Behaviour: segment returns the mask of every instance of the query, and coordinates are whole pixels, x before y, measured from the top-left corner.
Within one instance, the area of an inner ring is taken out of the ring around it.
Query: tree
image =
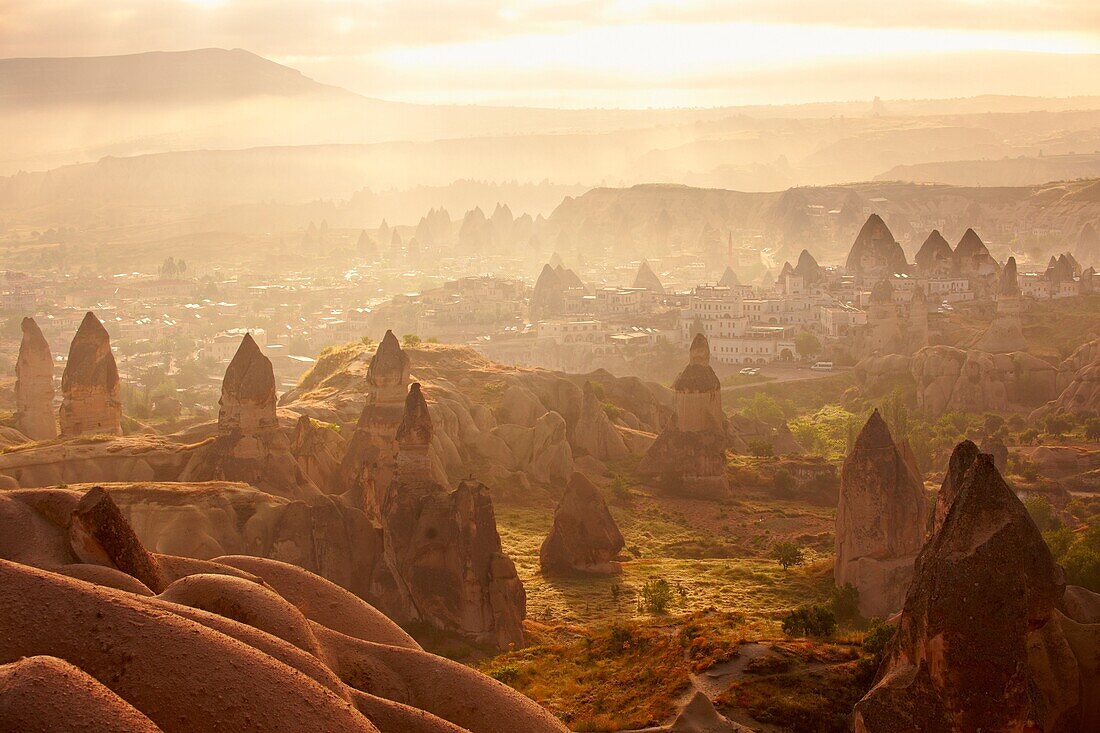
[[[1056,515],[1049,502],[1043,497],[1033,495],[1026,498],[1023,503],[1035,525],[1042,532],[1056,529],[1061,526],[1061,522]]]
[[[796,335],[795,340],[795,345],[797,353],[803,357],[809,357],[820,352],[821,348],[821,342],[814,334],[808,331],[803,331]]]
[[[406,334],[402,336],[402,346],[405,348],[413,348],[418,347],[421,343],[420,337],[414,334]]]
[[[793,566],[802,565],[805,561],[805,557],[802,549],[798,544],[788,541],[780,541],[773,544],[771,556],[786,570]]]

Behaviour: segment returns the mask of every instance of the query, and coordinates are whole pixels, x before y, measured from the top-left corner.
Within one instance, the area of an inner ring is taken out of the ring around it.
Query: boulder
[[[93,313],[88,311],[71,343],[66,366],[62,378],[62,402],[59,415],[60,431],[63,438],[84,434],[121,435],[122,410],[119,378],[107,331]]]
[[[859,590],[859,611],[866,617],[886,617],[901,607],[905,591],[912,576],[912,564],[923,542],[927,507],[922,485],[894,441],[884,420],[876,409],[865,424],[843,464],[835,533],[836,553],[834,578],[838,587],[850,584]]]
[[[544,574],[590,573],[595,574],[614,574],[622,571],[616,559],[624,546],[624,540],[598,488],[583,474],[575,471],[570,478],[564,494],[555,512],[553,526],[540,548],[540,566]]]

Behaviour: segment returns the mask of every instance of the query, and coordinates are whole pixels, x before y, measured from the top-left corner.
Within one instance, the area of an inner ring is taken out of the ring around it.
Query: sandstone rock
[[[1100,413],[1100,353],[1092,363],[1080,368],[1075,374],[1073,378],[1053,403],[1047,406],[1042,412],[1066,412],[1084,416],[1094,415]]]
[[[1058,374],[1052,365],[1023,352],[996,354],[975,350],[969,351],[946,346],[934,346],[922,349],[915,354],[910,362],[910,375],[917,385],[917,403],[921,411],[934,417],[949,411],[973,412],[1006,411],[1013,405],[1028,406],[1037,405],[1052,399]]]
[[[618,460],[627,456],[630,452],[621,435],[612,424],[591,382],[585,382],[580,417],[573,431],[573,439],[572,444],[575,449],[601,460]]]
[[[58,731],[95,731],[99,733],[162,733],[162,729],[99,681],[68,662],[53,656],[31,656],[0,666],[0,722],[5,730],[23,733],[54,733]]]
[[[272,365],[259,349],[250,335],[246,334],[226,371],[222,386],[217,437],[198,447],[179,476],[180,481],[207,481],[216,480],[241,481],[276,495],[291,498],[310,498],[322,493],[301,468],[291,452],[290,441],[280,426],[276,411],[276,390]]]
[[[946,519],[948,513],[961,487],[963,478],[980,452],[978,447],[971,441],[965,440],[956,445],[950,457],[947,470],[937,496],[937,501],[935,506],[933,532],[937,532]]]
[[[599,574],[614,574],[622,571],[616,560],[624,545],[624,540],[598,488],[582,474],[574,472],[570,478],[565,492],[556,510],[552,527],[540,549],[540,566],[544,574],[581,572]]]
[[[1077,241],[1076,258],[1084,267],[1095,266],[1100,266],[1100,236],[1091,222],[1087,222],[1082,228]]]
[[[863,333],[862,351],[868,354],[879,353],[883,354],[900,353],[904,348],[897,305],[893,302],[893,289],[889,280],[884,278],[878,281],[872,289],[867,312],[867,323]]]
[[[53,359],[48,344],[33,318],[24,318],[21,325],[22,337],[16,364],[16,378],[15,389],[16,409],[15,422],[18,429],[31,440],[48,440],[57,437],[57,426],[53,408],[55,389],[53,371]]]
[[[920,287],[915,287],[909,305],[909,317],[905,327],[906,353],[914,353],[929,344],[928,309],[926,296]]]
[[[336,430],[314,422],[311,418],[301,414],[296,424],[290,450],[301,471],[313,484],[326,493],[331,493],[337,486],[336,478],[343,458],[346,454],[346,443]]]
[[[664,287],[656,273],[652,269],[647,260],[642,260],[634,279],[632,287],[644,289],[656,294],[663,295],[665,291]]]
[[[919,274],[925,277],[942,277],[950,275],[954,270],[953,252],[951,246],[935,228],[928,236],[915,256],[915,261]]]
[[[676,394],[676,405],[677,425],[681,431],[689,432],[713,429],[724,429],[726,421],[721,404],[721,385],[710,363],[709,342],[701,332],[695,336],[690,347],[689,363],[673,383],[673,388]]]
[[[996,353],[1005,353],[1025,350],[1027,345],[1022,330],[1020,316],[1022,305],[1015,258],[1010,256],[1003,270],[999,289],[996,299],[996,314],[992,323],[975,344],[976,349]]]
[[[1030,684],[1028,647],[1035,635],[1051,622],[1064,589],[1061,572],[1021,502],[999,476],[990,456],[978,455],[966,471],[944,523],[920,553],[896,633],[874,688],[858,703],[854,711],[856,731],[951,730],[1021,731],[1032,720],[1047,730],[1076,730],[1051,724],[1049,700],[1043,700],[1042,685]]]
[[[219,434],[228,435],[237,432],[246,437],[257,436],[277,428],[275,379],[271,362],[262,353],[250,334],[245,334],[223,377],[218,424]]]
[[[117,506],[101,487],[95,487],[86,493],[72,511],[69,528],[71,545],[76,556],[86,563],[103,565],[116,568],[135,578],[156,594],[163,591],[167,584],[165,576],[156,559],[148,553]]]
[[[740,282],[736,274],[731,267],[727,266],[724,271],[718,283],[719,286],[732,288],[740,286]]]
[[[903,250],[881,218],[876,214],[871,214],[858,234],[849,252],[845,266],[848,271],[871,282],[877,281],[894,273],[903,273],[908,271],[908,264]]]
[[[355,505],[364,507],[368,514],[380,517],[382,503],[393,476],[396,453],[396,433],[404,414],[404,406],[411,365],[409,357],[401,347],[394,333],[388,330],[377,348],[366,373],[367,401],[361,412],[336,476],[334,491],[347,495]]]
[[[109,334],[92,312],[88,311],[71,343],[68,358],[61,385],[63,398],[59,416],[61,436],[66,437],[89,433],[121,435],[121,402],[118,372],[111,348]]]
[[[528,471],[538,480],[549,483],[554,483],[566,481],[573,471],[573,460],[572,451],[567,438],[565,421],[557,412],[547,412],[537,420],[531,432],[531,440],[530,457],[526,464]]]
[[[825,277],[825,273],[816,260],[808,250],[803,249],[793,270],[793,274],[803,277],[804,281],[807,286],[811,286],[824,281]]]
[[[676,413],[676,423],[663,430],[646,451],[635,470],[637,475],[652,479],[656,478],[670,488],[692,494],[711,495],[727,491],[725,451],[731,441],[729,426],[721,405],[721,385],[710,364],[709,342],[703,334],[697,334],[691,343],[689,363],[674,382]]]
[[[489,489],[475,481],[464,481],[451,493],[434,480],[428,454],[434,428],[419,383],[410,387],[403,419],[396,436],[398,447],[396,468],[383,508],[385,553],[395,572],[395,581],[404,588],[410,601],[407,620],[418,619],[435,626],[502,649],[523,644],[522,620],[525,614],[525,594],[513,563],[502,551]]]
[[[921,484],[915,481],[910,467],[896,445],[887,426],[876,409],[867,421],[842,467],[840,492],[835,531],[836,553],[834,577],[838,587],[851,583],[859,592],[860,613],[866,617],[886,617],[901,607],[906,587],[912,577],[912,564],[923,542],[926,523],[926,502]]]

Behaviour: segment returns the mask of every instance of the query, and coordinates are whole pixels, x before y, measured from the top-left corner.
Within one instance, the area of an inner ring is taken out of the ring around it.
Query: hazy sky
[[[962,96],[987,92],[1055,95],[1100,94],[1100,0],[630,0],[0,0],[0,56],[53,56],[98,55],[209,47],[241,47],[292,66],[317,79],[369,95],[406,101],[534,104],[546,106],[691,106],[865,98],[876,94],[886,98]]]

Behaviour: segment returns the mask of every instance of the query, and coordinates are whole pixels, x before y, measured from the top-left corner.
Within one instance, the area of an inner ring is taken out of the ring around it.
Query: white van
[[[810,367],[811,370],[818,371],[831,371],[834,367],[833,362],[829,361],[820,361],[822,362],[817,362]]]

